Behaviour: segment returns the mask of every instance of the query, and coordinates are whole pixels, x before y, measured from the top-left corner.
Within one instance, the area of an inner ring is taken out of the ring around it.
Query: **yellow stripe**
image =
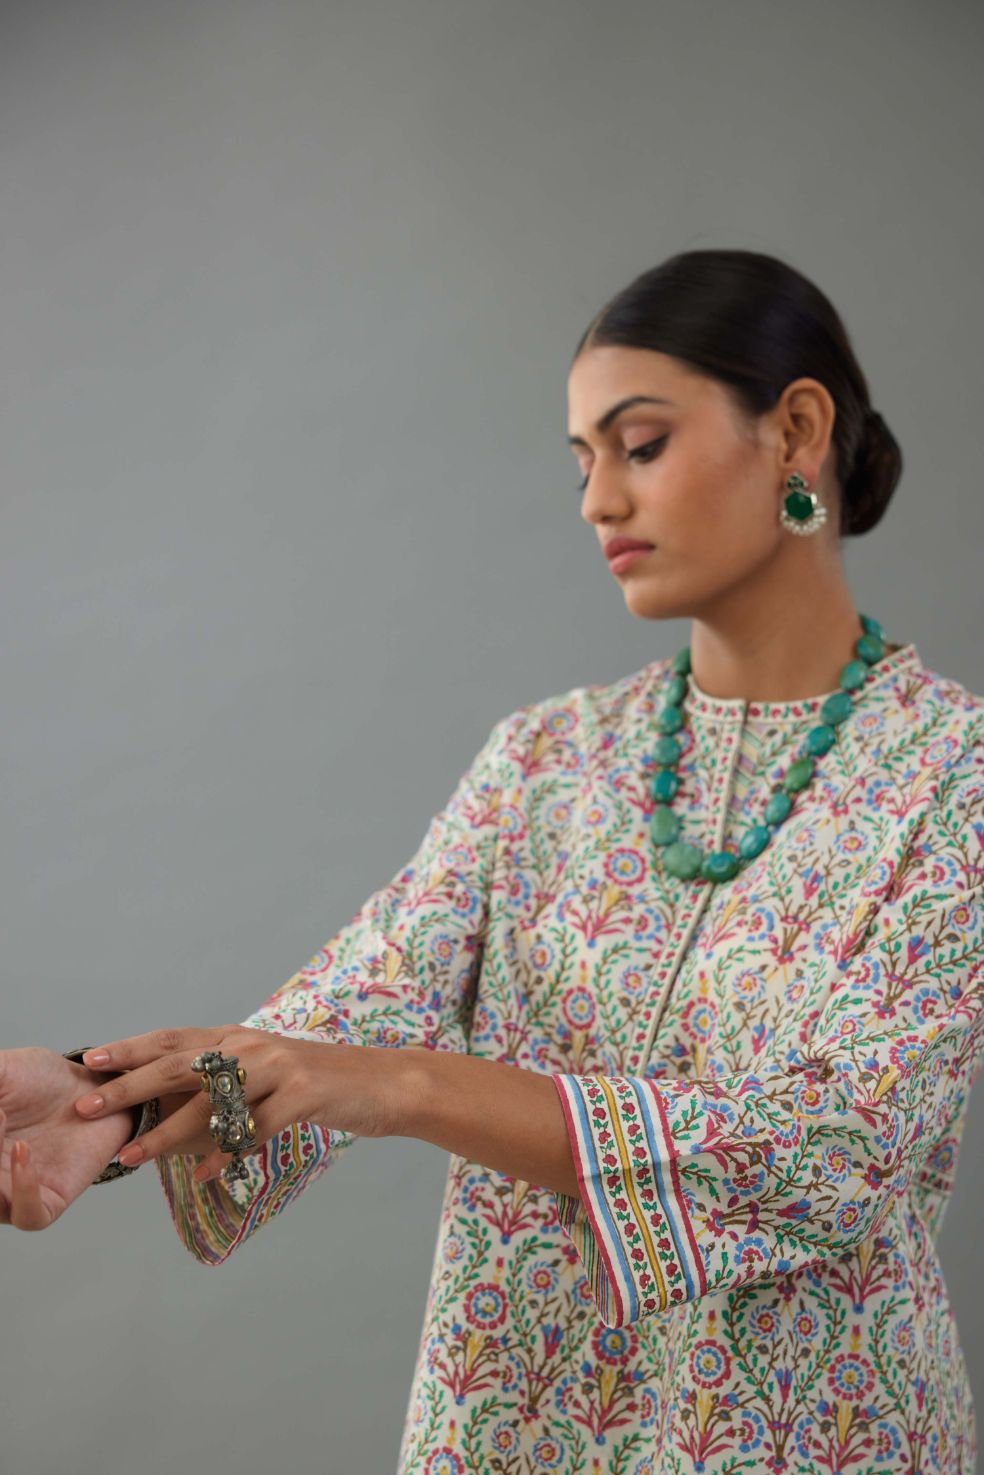
[[[632,1174],[632,1162],[627,1141],[623,1135],[617,1100],[605,1079],[599,1077],[599,1083],[608,1101],[613,1131],[618,1144],[627,1196],[634,1207],[636,1219],[646,1246],[651,1268],[657,1284],[660,1307],[664,1309],[668,1303],[667,1287],[643,1211],[636,1196]],[[643,1140],[645,1140],[645,1125],[642,1119],[642,1106],[636,1100],[637,1119],[643,1128]],[[656,1175],[652,1172],[654,1192]],[[629,1263],[631,1269],[633,1263],[630,1258]]]

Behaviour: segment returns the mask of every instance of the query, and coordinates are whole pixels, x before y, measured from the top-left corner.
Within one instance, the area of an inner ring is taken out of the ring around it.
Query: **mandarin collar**
[[[813,696],[787,701],[754,701],[739,697],[724,698],[712,696],[701,689],[692,676],[688,674],[688,690],[682,705],[688,717],[705,718],[728,722],[794,723],[808,718],[818,722],[821,707],[839,688]],[[921,666],[921,660],[915,643],[911,641],[900,646],[898,650],[880,660],[863,688],[865,700],[873,691],[880,691],[910,668]]]

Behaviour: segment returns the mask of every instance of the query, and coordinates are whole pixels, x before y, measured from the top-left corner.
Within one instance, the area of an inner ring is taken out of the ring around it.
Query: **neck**
[[[726,601],[727,606],[693,618],[690,643],[692,672],[697,685],[710,696],[768,702],[794,701],[835,690],[840,685],[840,671],[855,655],[854,644],[863,632],[858,609],[842,575],[835,569],[821,585],[809,583],[781,601],[762,598],[762,586],[758,583],[754,602],[737,597]],[[878,619],[877,610],[863,611]]]

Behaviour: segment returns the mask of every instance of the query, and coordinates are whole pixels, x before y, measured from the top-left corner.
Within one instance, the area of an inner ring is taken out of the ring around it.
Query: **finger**
[[[182,1155],[209,1153],[214,1146],[208,1126],[212,1108],[207,1095],[201,1093],[171,1115],[157,1126],[126,1145],[118,1154],[120,1162],[126,1166],[133,1166],[169,1153],[178,1153]]]
[[[82,1056],[84,1064],[91,1069],[130,1070],[165,1056],[188,1050],[193,1056],[203,1049],[215,1048],[229,1031],[227,1027],[204,1028],[198,1027],[174,1029],[164,1029],[137,1036],[128,1037],[89,1049]]]
[[[147,1065],[135,1068],[103,1082],[96,1092],[78,1098],[74,1104],[77,1113],[87,1119],[95,1119],[140,1105],[156,1097],[166,1097],[187,1092],[201,1091],[207,1103],[208,1095],[203,1086],[202,1073],[193,1066],[198,1050],[163,1057]],[[254,1069],[250,1071],[250,1094],[254,1095],[261,1084]],[[243,1074],[243,1085],[247,1076],[246,1066],[238,1066]]]
[[[10,1203],[4,1194],[0,1192],[0,1224],[9,1224],[10,1220],[9,1215],[10,1207]],[[0,1108],[0,1161],[2,1161],[4,1139],[6,1131],[6,1115]]]
[[[197,1182],[219,1180],[224,1186],[228,1186],[227,1181],[222,1175],[226,1165],[230,1160],[230,1155],[217,1149],[205,1157],[193,1172],[192,1177]]]
[[[216,1146],[210,1128],[212,1105],[204,1093],[175,1112],[157,1127],[124,1147],[119,1154],[119,1160],[126,1166],[133,1166],[171,1152],[185,1156],[194,1154],[203,1158],[192,1173],[196,1181],[203,1181],[202,1168],[208,1178],[216,1178],[232,1156]],[[265,1134],[253,1108],[248,1107],[252,1133],[257,1143],[263,1142],[278,1129],[272,1128]]]
[[[52,1217],[42,1202],[39,1182],[27,1143],[21,1139],[12,1144],[11,1161],[12,1193],[10,1223],[21,1230],[39,1230],[48,1226]]]

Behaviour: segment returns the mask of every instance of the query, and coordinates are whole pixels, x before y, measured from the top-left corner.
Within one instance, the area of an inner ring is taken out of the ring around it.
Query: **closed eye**
[[[652,460],[656,454],[668,439],[669,435],[665,435],[653,441],[636,447],[626,453],[626,460],[636,459],[644,464]],[[582,493],[586,489],[590,473],[589,472],[577,486],[577,490]]]

